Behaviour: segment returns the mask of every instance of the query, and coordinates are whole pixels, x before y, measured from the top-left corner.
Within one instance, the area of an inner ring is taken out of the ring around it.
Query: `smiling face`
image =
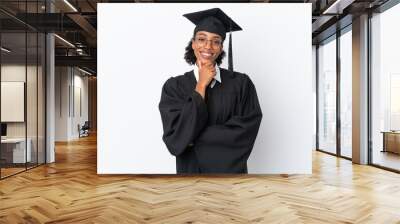
[[[192,41],[192,48],[196,57],[197,61],[196,63],[199,64],[199,62],[210,62],[214,64],[216,60],[221,53],[223,49],[222,42],[223,41],[220,35],[217,34],[204,31],[201,31],[197,32],[193,40]]]

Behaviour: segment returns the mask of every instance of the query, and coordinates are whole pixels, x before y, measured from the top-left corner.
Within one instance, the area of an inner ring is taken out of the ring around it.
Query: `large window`
[[[351,25],[345,29],[340,37],[340,123],[341,121],[340,130],[340,139],[341,144],[340,151],[341,156],[352,158],[352,38]]]
[[[399,61],[400,55],[400,34],[398,30],[400,18],[400,5],[397,5],[384,12],[373,16],[371,20],[372,44],[371,56],[372,58],[371,89],[372,98],[371,99],[372,109],[371,113],[372,123],[371,127],[372,141],[372,163],[381,166],[397,170],[400,170],[400,65]]]
[[[331,41],[326,43],[319,46],[318,51],[318,121],[318,149],[328,152],[332,153],[336,153],[336,83],[336,41],[334,36]]]
[[[352,158],[352,27],[349,25],[335,35],[322,42],[319,46],[317,54],[318,72],[318,149],[322,151],[330,153],[347,158]]]

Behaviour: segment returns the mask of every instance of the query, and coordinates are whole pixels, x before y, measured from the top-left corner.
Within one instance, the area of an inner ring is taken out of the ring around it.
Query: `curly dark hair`
[[[184,59],[188,64],[193,65],[196,63],[197,59],[192,48],[192,40],[194,39],[191,39],[185,49]],[[222,59],[224,58],[226,54],[224,50],[222,50],[222,51],[218,57],[217,57],[216,61],[217,65],[220,65],[222,63]]]

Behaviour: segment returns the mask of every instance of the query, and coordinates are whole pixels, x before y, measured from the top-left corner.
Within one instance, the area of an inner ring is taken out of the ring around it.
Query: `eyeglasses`
[[[196,36],[195,41],[199,46],[203,46],[207,45],[208,41],[210,41],[211,45],[213,48],[217,48],[221,46],[222,45],[222,41],[217,39],[209,40],[204,37],[197,37]]]

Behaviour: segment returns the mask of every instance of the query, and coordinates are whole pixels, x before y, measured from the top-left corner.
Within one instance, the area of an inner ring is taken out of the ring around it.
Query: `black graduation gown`
[[[255,88],[249,77],[244,74],[220,68],[221,83],[217,82],[213,88],[207,87],[205,100],[195,91],[196,81],[193,70],[182,75],[169,78],[163,86],[161,98],[159,105],[163,126],[163,139],[170,153],[176,157],[176,163],[177,173],[247,173],[247,161],[253,147],[258,131],[262,116]]]

